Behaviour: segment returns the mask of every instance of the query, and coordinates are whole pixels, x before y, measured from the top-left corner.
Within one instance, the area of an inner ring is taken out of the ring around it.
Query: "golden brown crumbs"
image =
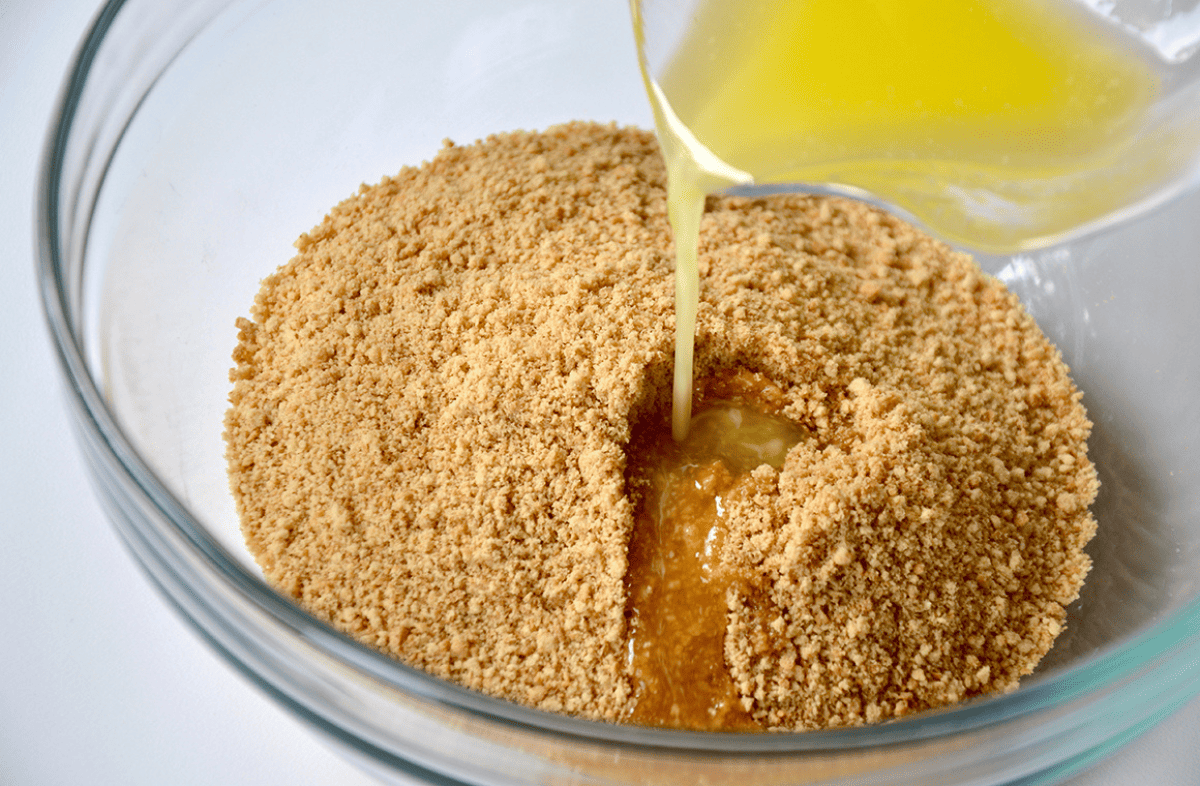
[[[665,173],[651,133],[575,122],[543,132],[496,135],[467,148],[448,144],[432,161],[360,190],[297,242],[298,255],[263,282],[249,320],[241,319],[226,434],[230,479],[247,543],[271,583],[344,632],[431,673],[526,705],[606,720],[621,719],[635,700],[626,663],[625,575],[637,493],[624,479],[631,425],[668,409],[672,343],[671,246],[665,208]],[[1050,647],[1091,563],[1081,549],[1096,529],[1087,508],[1098,487],[1085,445],[1090,426],[1063,362],[1013,296],[961,255],[883,212],[846,200],[780,196],[710,199],[701,234],[702,291],[697,333],[698,376],[746,368],[779,386],[782,412],[806,434],[779,470],[763,465],[729,499],[725,558],[750,588],[729,593],[724,648],[729,672],[756,723],[772,729],[805,729],[872,722],[1015,686]]]

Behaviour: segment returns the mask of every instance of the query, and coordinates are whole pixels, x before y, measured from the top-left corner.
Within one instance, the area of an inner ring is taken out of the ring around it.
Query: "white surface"
[[[0,366],[7,370],[0,385],[0,491],[4,512],[0,525],[0,785],[105,784],[355,785],[373,782],[331,752],[312,732],[283,712],[213,654],[160,600],[117,540],[93,498],[68,425],[33,281],[32,194],[44,131],[65,68],[98,3],[93,0],[0,0],[0,288],[9,303],[0,313]],[[1200,701],[1196,701],[1100,766],[1068,782],[1070,786],[1180,786],[1200,783]]]

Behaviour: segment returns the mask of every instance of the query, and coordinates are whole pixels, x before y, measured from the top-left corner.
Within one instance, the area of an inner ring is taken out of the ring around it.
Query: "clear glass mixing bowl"
[[[1091,447],[1104,487],[1095,508],[1101,531],[1089,549],[1096,565],[1063,637],[1038,673],[1014,693],[874,727],[804,734],[728,735],[645,730],[548,715],[472,693],[405,667],[335,632],[268,588],[243,546],[225,476],[221,430],[237,316],[247,313],[260,279],[291,256],[290,242],[360,184],[433,156],[444,136],[466,143],[492,132],[582,118],[650,126],[625,4],[540,0],[416,3],[383,0],[113,0],[99,14],[70,71],[46,147],[37,214],[40,283],[78,436],[111,521],[157,587],[213,647],[352,758],[385,780],[426,779],[434,783],[651,784],[1053,783],[1077,771],[1152,725],[1200,690],[1200,362],[1194,338],[1200,332],[1199,195],[1188,193],[1137,222],[1042,252],[980,261],[1015,290],[1070,362],[1096,425]]]

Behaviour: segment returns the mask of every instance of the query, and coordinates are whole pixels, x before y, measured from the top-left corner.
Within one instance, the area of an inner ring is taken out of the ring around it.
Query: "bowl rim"
[[[42,151],[34,207],[35,272],[45,320],[63,380],[65,397],[78,414],[76,437],[98,443],[136,489],[140,502],[155,513],[154,525],[166,528],[211,570],[212,577],[252,608],[292,631],[327,656],[378,683],[499,724],[595,743],[640,749],[701,750],[730,754],[771,754],[842,750],[906,743],[967,733],[1080,700],[1154,671],[1172,650],[1200,641],[1200,597],[1189,602],[1149,626],[1054,672],[1028,677],[1011,693],[978,697],[959,704],[881,723],[858,727],[798,732],[739,733],[685,731],[609,723],[534,709],[480,693],[426,673],[364,645],[308,613],[277,592],[230,554],[144,462],[108,407],[88,364],[64,251],[61,199],[64,161],[81,96],[97,54],[126,0],[108,0],[96,15],[73,56],[55,106]],[[119,134],[97,184],[98,193],[120,140]],[[218,651],[231,660],[235,656],[218,646]]]

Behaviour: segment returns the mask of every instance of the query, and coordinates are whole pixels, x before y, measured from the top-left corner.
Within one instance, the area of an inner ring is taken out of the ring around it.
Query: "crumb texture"
[[[673,333],[672,256],[663,166],[651,133],[575,122],[542,132],[501,134],[466,147],[448,143],[433,160],[361,189],[296,242],[298,255],[266,279],[239,331],[225,433],[230,480],[248,546],[274,586],[341,631],[433,674],[530,706],[612,721],[627,715],[631,701],[623,580],[638,494],[626,486],[626,450],[634,423],[668,410]],[[701,300],[697,331],[698,376],[745,368],[781,390],[779,407],[806,435],[778,470],[760,466],[729,498],[725,559],[744,579],[729,594],[725,654],[730,673],[756,721],[767,728],[805,729],[875,721],[1014,686],[1050,647],[1090,565],[1082,548],[1096,528],[1087,508],[1098,487],[1085,447],[1090,425],[1059,355],[1005,287],[962,256],[883,212],[848,200],[793,196],[709,199],[701,231]]]

